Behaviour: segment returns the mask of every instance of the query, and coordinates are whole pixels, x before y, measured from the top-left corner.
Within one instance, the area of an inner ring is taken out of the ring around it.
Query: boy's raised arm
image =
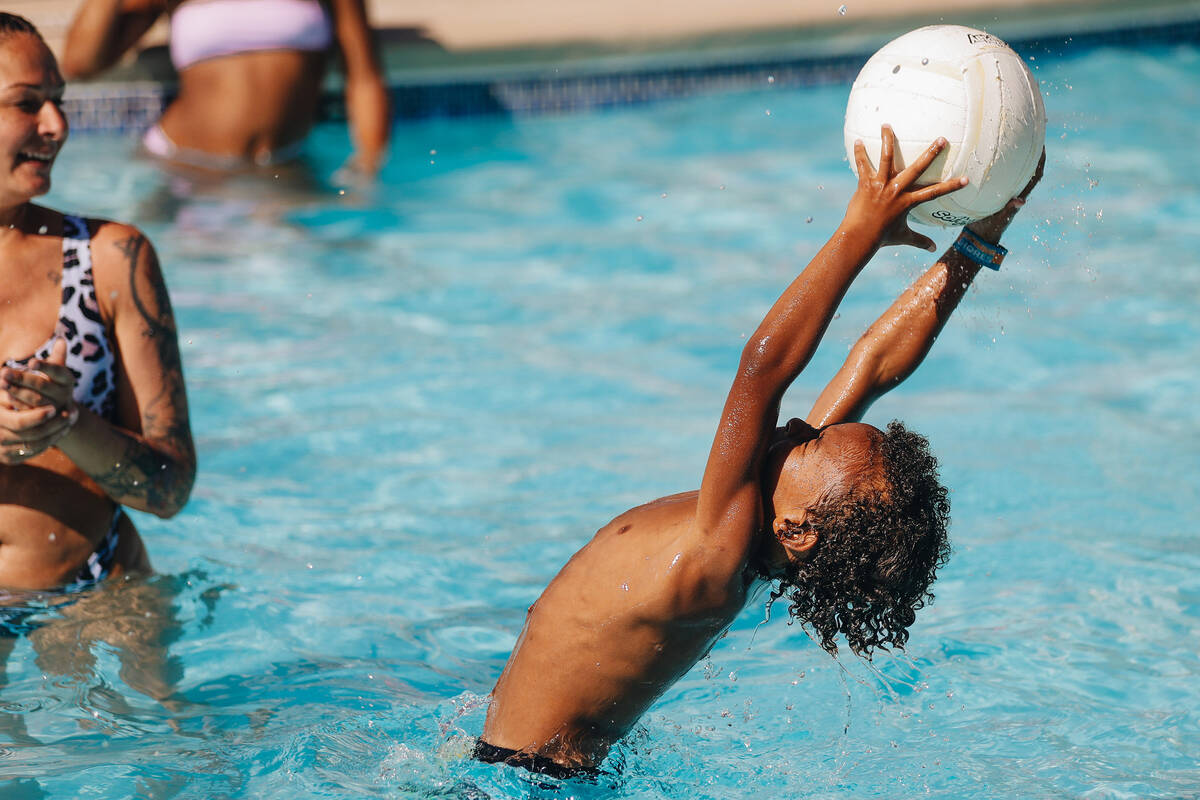
[[[702,480],[697,509],[697,533],[713,538],[717,547],[730,546],[730,554],[739,553],[761,525],[762,510],[760,480],[763,458],[772,440],[782,395],[809,361],[849,285],[882,244],[912,244],[932,250],[933,242],[909,229],[905,220],[909,208],[962,187],[966,179],[953,179],[914,190],[913,184],[946,144],[944,140],[937,141],[903,171],[895,172],[893,157],[895,142],[891,129],[885,126],[878,170],[872,168],[861,141],[854,147],[860,180],[841,224],[815,257],[772,306],[744,348],[738,370],[730,389]]]
[[[946,322],[980,269],[980,265],[952,246],[939,259],[935,264],[902,293],[877,321],[871,325],[851,350],[844,364],[819,397],[806,419],[814,427],[860,420],[873,402],[907,378],[923,360]],[[987,244],[998,245],[1001,236],[1042,176],[1045,158],[1044,154],[1029,184],[1001,210],[966,227],[970,234]]]

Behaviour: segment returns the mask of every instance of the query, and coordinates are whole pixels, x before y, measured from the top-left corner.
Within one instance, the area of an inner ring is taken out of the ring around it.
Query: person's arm
[[[822,392],[806,419],[814,427],[860,420],[873,402],[911,375],[927,355],[938,335],[979,271],[980,266],[951,246],[935,264],[902,293],[880,318],[872,324],[854,346],[840,370]],[[1029,184],[1000,211],[986,218],[969,224],[966,228],[987,243],[997,246],[1002,235],[1041,177],[1045,158],[1044,154]]]
[[[166,9],[165,0],[85,0],[78,9],[65,38],[61,63],[62,70],[68,79],[81,79],[93,77],[114,65],[150,28]]]
[[[374,175],[382,165],[386,155],[390,131],[390,104],[379,58],[370,27],[364,0],[331,0],[335,37],[341,51],[345,74],[345,102],[352,140],[355,147],[353,165],[363,174]]]
[[[99,298],[111,298],[112,335],[117,365],[117,424],[113,423],[77,404],[73,398],[74,376],[65,365],[65,341],[56,342],[49,359],[31,361],[26,369],[5,368],[0,373],[8,399],[25,410],[10,413],[45,417],[20,431],[7,424],[8,435],[20,437],[21,443],[6,442],[6,463],[19,463],[55,445],[118,503],[164,517],[172,516],[184,507],[194,482],[196,465],[174,317],[156,256],[147,238],[129,226],[110,223],[103,225],[92,239],[93,273]]]
[[[702,480],[697,509],[697,532],[714,538],[732,557],[739,557],[761,525],[762,510],[760,481],[763,457],[772,439],[783,394],[808,362],[848,287],[879,247],[886,244],[911,244],[932,248],[932,242],[908,228],[905,218],[911,207],[964,186],[966,179],[953,179],[919,189],[912,186],[946,144],[939,139],[899,174],[893,169],[894,135],[885,125],[878,170],[871,167],[862,142],[855,143],[855,155],[860,177],[844,219],[832,237],[774,304],[743,349],[740,364],[724,408]]]

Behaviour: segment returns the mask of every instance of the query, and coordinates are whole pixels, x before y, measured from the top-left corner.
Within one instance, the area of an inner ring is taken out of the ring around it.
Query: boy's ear
[[[818,533],[809,520],[809,512],[806,508],[801,510],[789,512],[786,516],[775,518],[773,525],[773,532],[780,545],[794,557],[807,558],[818,541]]]

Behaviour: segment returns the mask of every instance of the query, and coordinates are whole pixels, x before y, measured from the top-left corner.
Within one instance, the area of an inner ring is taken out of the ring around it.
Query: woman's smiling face
[[[65,84],[52,53],[38,37],[28,33],[12,33],[0,37],[0,207],[6,208],[26,202],[49,191],[51,183],[50,175],[53,164],[68,134],[68,124],[60,108]]]

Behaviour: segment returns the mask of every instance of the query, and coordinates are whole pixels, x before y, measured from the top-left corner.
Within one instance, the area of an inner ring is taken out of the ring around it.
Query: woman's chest
[[[25,359],[32,355],[52,337],[57,326],[62,298],[63,265],[61,245],[37,247],[34,251],[11,255],[0,253],[0,362]]]

